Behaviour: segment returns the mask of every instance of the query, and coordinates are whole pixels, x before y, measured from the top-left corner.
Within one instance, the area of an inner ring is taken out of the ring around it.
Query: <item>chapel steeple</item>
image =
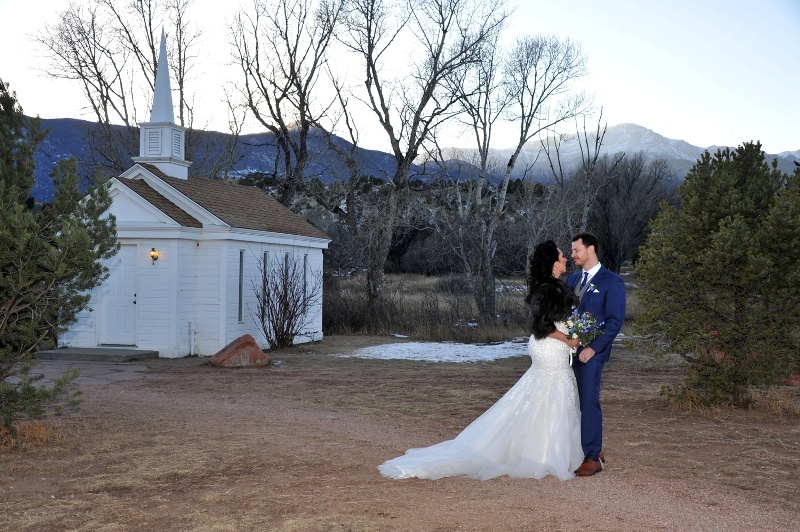
[[[188,179],[188,168],[192,162],[184,160],[185,142],[185,128],[175,124],[167,59],[165,34],[162,27],[160,50],[156,74],[153,102],[149,122],[140,123],[140,156],[132,158],[135,162],[152,164],[168,176],[183,179]]]

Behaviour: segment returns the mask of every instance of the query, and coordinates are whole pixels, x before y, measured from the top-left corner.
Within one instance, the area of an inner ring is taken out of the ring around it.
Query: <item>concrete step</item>
[[[40,360],[94,361],[99,362],[125,362],[133,360],[150,359],[159,358],[159,352],[154,350],[144,350],[129,348],[101,347],[81,348],[73,347],[39,351],[34,356]]]

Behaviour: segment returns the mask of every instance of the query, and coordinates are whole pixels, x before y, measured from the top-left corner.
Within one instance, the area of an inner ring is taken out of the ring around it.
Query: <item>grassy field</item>
[[[363,286],[364,278],[360,276],[338,278],[326,287],[326,334],[402,334],[416,338],[439,341],[492,342],[527,335],[524,324],[526,310],[524,300],[527,293],[527,281],[523,276],[496,278],[496,323],[480,323],[478,308],[461,275],[429,276],[414,274],[392,274],[385,277],[386,308],[368,315]],[[630,333],[632,321],[639,312],[635,271],[623,270],[622,275],[627,288],[626,324],[622,332]]]

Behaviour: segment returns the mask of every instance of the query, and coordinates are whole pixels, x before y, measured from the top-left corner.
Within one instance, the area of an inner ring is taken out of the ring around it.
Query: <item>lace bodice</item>
[[[570,367],[571,351],[570,347],[563,341],[548,337],[538,340],[532,335],[529,342],[529,353],[531,357],[533,365],[544,371],[554,371],[558,372],[567,370],[572,371]],[[568,329],[564,322],[556,322],[556,329],[567,335]]]

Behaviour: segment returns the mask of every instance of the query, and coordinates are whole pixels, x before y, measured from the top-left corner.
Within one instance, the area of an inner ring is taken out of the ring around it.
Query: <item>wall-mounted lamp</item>
[[[159,256],[159,254],[157,250],[154,249],[156,248],[151,248],[151,250],[149,253],[150,258],[152,259],[152,263],[155,264],[155,261],[158,260]]]

